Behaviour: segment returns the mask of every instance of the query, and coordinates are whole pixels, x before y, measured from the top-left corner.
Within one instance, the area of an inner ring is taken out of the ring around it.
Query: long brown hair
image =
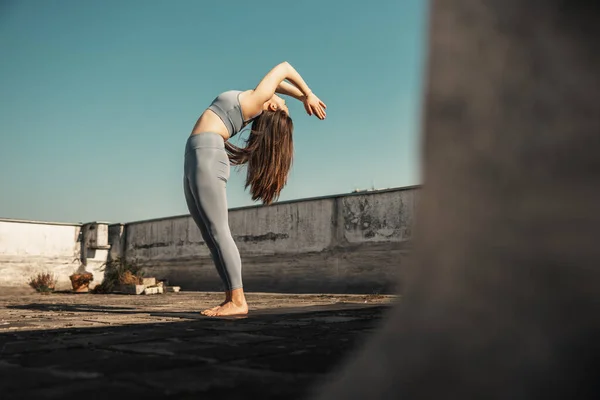
[[[232,165],[240,165],[247,164],[246,188],[250,187],[250,192],[253,200],[261,199],[264,205],[270,204],[279,197],[281,191],[286,184],[288,175],[293,159],[293,122],[287,113],[282,110],[272,111],[266,110],[253,120],[251,132],[244,147],[238,147],[227,142],[225,146]]]

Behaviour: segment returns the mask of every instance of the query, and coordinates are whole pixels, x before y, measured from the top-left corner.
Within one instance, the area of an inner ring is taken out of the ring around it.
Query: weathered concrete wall
[[[389,293],[398,290],[393,284],[400,266],[398,262],[407,251],[412,227],[417,188],[395,189],[285,202],[266,207],[257,206],[229,210],[229,223],[242,257],[244,282],[247,291],[356,293]],[[208,249],[191,217],[183,216],[124,224],[90,223],[81,225],[5,220],[0,220],[0,286],[22,286],[37,272],[51,271],[58,277],[58,289],[70,289],[69,275],[84,268],[95,275],[92,288],[103,280],[102,265],[107,259],[121,257],[139,262],[149,275],[164,279],[187,290],[222,290],[221,285]]]
[[[408,249],[418,188],[397,189],[280,203],[267,207],[252,207],[229,210],[230,226],[242,258],[245,289],[251,291],[355,293],[391,292],[399,289],[393,285],[400,267],[399,262]],[[110,244],[121,243],[123,255],[145,266],[147,273],[189,290],[221,290],[221,286],[207,247],[191,217],[181,216],[171,218],[137,222],[126,225],[124,230],[111,226]]]
[[[0,286],[25,286],[30,278],[40,272],[52,272],[57,278],[57,289],[62,290],[71,288],[69,276],[81,268],[82,232],[90,225],[68,224],[11,220],[0,220]],[[87,248],[87,271],[94,273],[94,281],[90,284],[91,288],[103,280],[103,273],[99,268],[106,259],[107,249],[91,249]],[[101,224],[97,237],[101,240],[108,236]]]

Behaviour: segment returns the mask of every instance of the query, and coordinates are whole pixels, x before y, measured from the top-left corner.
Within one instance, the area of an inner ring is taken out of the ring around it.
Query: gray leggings
[[[224,148],[224,140],[220,135],[210,132],[190,135],[186,145],[184,167],[184,191],[187,204],[192,217],[199,228],[205,242],[208,247],[217,270],[227,290],[242,288],[241,263],[239,252],[231,234],[228,222],[228,211],[226,193],[226,184],[230,174],[230,167],[229,160]]]

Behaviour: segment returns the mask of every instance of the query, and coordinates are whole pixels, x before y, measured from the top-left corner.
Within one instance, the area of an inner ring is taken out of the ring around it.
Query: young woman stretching
[[[191,215],[198,226],[225,288],[225,301],[218,306],[201,312],[208,316],[219,316],[247,314],[248,308],[243,291],[240,255],[229,228],[226,192],[226,184],[230,174],[230,160],[233,165],[247,164],[246,188],[250,187],[253,201],[259,199],[266,205],[276,200],[286,183],[293,156],[293,125],[285,101],[275,93],[293,97],[303,102],[306,112],[323,120],[326,116],[326,106],[309,88],[303,79],[289,63],[283,62],[272,69],[253,90],[241,91],[227,91],[219,95],[198,119],[187,142],[185,151],[184,184],[185,197]],[[240,148],[225,142],[252,121],[252,127],[245,147]]]

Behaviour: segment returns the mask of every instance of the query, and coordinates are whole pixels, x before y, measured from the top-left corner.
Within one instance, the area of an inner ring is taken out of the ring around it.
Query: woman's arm
[[[289,96],[294,98],[300,101],[303,101],[306,97],[300,89],[284,80],[278,86],[275,92],[279,94],[281,94]]]
[[[261,106],[273,96],[276,90],[283,81],[287,79],[297,87],[304,95],[308,95],[311,91],[306,83],[297,71],[287,62],[282,62],[269,71],[252,92],[251,97],[256,104],[260,103]]]
[[[306,111],[309,116],[315,114],[318,118],[323,119],[326,117],[326,112],[323,110],[326,109],[326,105],[312,93],[307,96],[304,95],[301,90],[286,81],[282,81],[276,90],[276,93],[287,95],[297,99],[303,103]]]
[[[263,104],[271,99],[284,80],[290,81],[302,94],[304,105],[309,115],[315,114],[319,119],[324,119],[326,115],[324,110],[326,107],[323,102],[314,95],[306,83],[297,71],[287,62],[283,62],[274,67],[261,81],[254,90],[250,91],[247,96],[240,99],[244,115],[254,115],[262,111]]]

